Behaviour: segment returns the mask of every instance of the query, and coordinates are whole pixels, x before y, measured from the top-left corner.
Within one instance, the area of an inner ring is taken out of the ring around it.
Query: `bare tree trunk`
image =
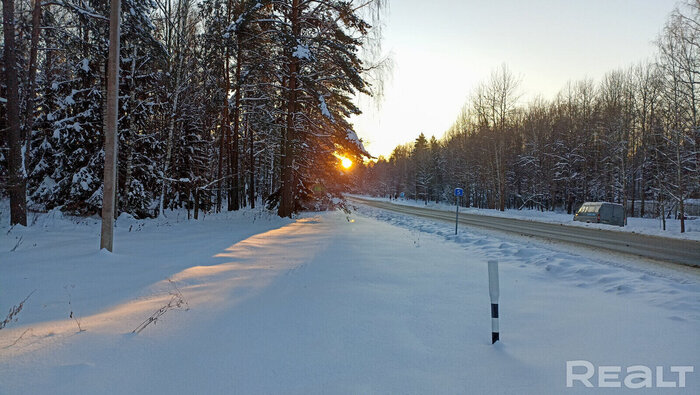
[[[117,0],[111,0],[110,24],[107,87],[107,106],[104,119],[105,127],[105,159],[102,216],[101,239],[100,249],[104,248],[111,252],[113,248],[113,236],[115,205],[115,197],[117,168],[116,164],[117,154],[118,93],[119,58],[120,36],[120,24],[119,19],[120,15],[121,1]]]
[[[226,49],[224,68],[222,75],[223,79],[222,86],[224,93],[224,100],[222,104],[222,130],[226,140],[224,146],[228,149],[227,162],[229,181],[228,183],[229,187],[228,191],[227,208],[228,212],[234,210],[234,201],[238,200],[234,198],[235,190],[233,187],[233,179],[234,175],[233,171],[233,161],[231,148],[232,140],[229,112],[229,104],[228,95],[230,87],[230,74],[228,61],[229,61],[228,49]]]
[[[230,151],[231,160],[230,169],[232,178],[231,183],[231,196],[232,200],[229,204],[229,210],[240,210],[240,205],[239,196],[240,192],[239,157],[238,158],[239,144],[240,118],[241,86],[241,73],[242,59],[241,38],[240,31],[236,31],[236,38],[237,46],[235,79],[236,83],[236,88],[234,98],[233,130]],[[226,72],[226,80],[228,85],[229,79],[229,71],[227,62]]]
[[[175,49],[171,49],[171,56],[176,49],[177,62],[175,65],[175,82],[173,92],[173,102],[168,127],[168,136],[166,146],[166,157],[163,166],[163,170],[161,180],[161,190],[159,202],[159,209],[158,216],[163,215],[164,209],[164,196],[167,190],[168,176],[172,159],[172,152],[174,144],[174,134],[179,102],[181,85],[182,81],[183,63],[186,42],[184,37],[187,33],[186,31],[187,19],[190,3],[187,1],[178,1],[175,13],[177,24],[177,32],[174,44]],[[170,17],[170,7],[168,1],[168,17]],[[172,75],[172,58],[169,69]]]
[[[680,155],[681,147],[681,137],[676,145],[677,172],[678,194],[679,207],[680,223],[680,232],[683,233],[685,232],[685,225],[684,198],[683,196],[684,192],[682,174],[682,170],[681,153]],[[681,132],[679,129],[676,133],[680,134]]]
[[[249,195],[250,208],[253,209],[255,208],[255,174],[254,151],[254,144],[253,131],[249,124],[247,123],[246,127],[249,139],[249,191],[248,189]]]
[[[223,174],[223,165],[224,143],[224,129],[222,126],[219,133],[219,152],[218,159],[217,182],[216,213],[221,212],[222,206],[222,190],[223,186],[222,182]]]
[[[662,230],[666,231],[666,219],[665,206],[663,198],[660,191],[659,196],[659,200],[658,204],[659,204],[660,215],[662,222]]]
[[[134,44],[132,52],[130,91],[130,102],[132,107],[132,111],[129,112],[129,119],[130,135],[125,140],[125,147],[127,151],[127,156],[125,178],[124,183],[123,210],[128,212],[129,206],[129,201],[130,185],[132,176],[133,158],[133,149],[131,140],[137,135],[137,129],[135,126],[135,121],[133,116],[134,112],[133,109],[136,105],[135,94],[135,77],[137,48]]]
[[[179,71],[177,71],[176,85],[173,102],[172,111],[169,121],[165,160],[163,166],[163,172],[162,177],[158,216],[162,216],[164,209],[164,196],[166,192],[167,179],[170,168],[170,163],[172,159],[172,151],[174,143],[174,138],[175,120],[177,115],[179,94],[178,95],[179,83]]]
[[[38,46],[41,15],[41,0],[34,0],[34,6],[32,14],[32,25],[30,53],[28,72],[27,106],[25,112],[25,152],[30,153],[31,137],[34,121],[34,110],[36,83],[37,59]]]
[[[227,145],[225,140],[228,139],[229,129],[227,112],[228,110],[228,83],[221,83],[224,87],[224,105],[225,109],[222,110],[223,117],[219,131],[219,149],[217,169],[217,182],[216,205],[216,213],[221,212],[222,208],[222,194],[224,185],[223,180],[224,154]],[[225,62],[228,62],[228,50],[225,51]],[[225,70],[222,69],[222,78],[225,78]],[[227,13],[230,8],[230,1],[228,4]],[[229,195],[229,205],[231,199]]]
[[[625,158],[624,160],[625,155],[622,153],[620,161],[621,185],[622,199],[623,211],[627,216],[628,202],[628,189],[626,173],[627,170]]]
[[[193,216],[195,220],[197,220],[199,215],[199,204],[200,206],[199,200],[199,196],[200,192],[198,187],[196,187],[194,191],[194,214]]]
[[[296,96],[298,59],[293,55],[293,51],[288,49],[289,67],[288,96],[287,104],[286,127],[284,132],[282,150],[281,186],[280,201],[278,212],[279,217],[290,217],[294,211],[294,171],[293,167],[294,161],[294,141],[296,137],[295,128]],[[290,21],[292,28],[292,33],[294,37],[298,36],[300,31],[299,22],[299,0],[293,0],[292,5]]]
[[[646,184],[644,168],[643,165],[641,169],[640,180],[640,218],[643,218],[645,214],[645,201],[646,193],[645,188]],[[646,162],[646,155],[644,158],[644,162]]]
[[[7,111],[9,154],[9,175],[8,186],[10,197],[10,225],[20,224],[26,227],[26,191],[25,148],[22,143],[19,113],[19,90],[17,68],[15,40],[14,0],[3,0],[3,17],[5,78],[7,86]]]
[[[272,195],[274,192],[274,186],[275,160],[275,154],[273,150],[270,150],[270,165],[268,173],[269,181],[268,187],[269,187],[268,191],[268,196]]]
[[[631,214],[628,216],[634,217],[635,215],[635,206],[636,194],[637,186],[636,175],[636,171],[633,172],[632,187],[631,205],[630,210]]]

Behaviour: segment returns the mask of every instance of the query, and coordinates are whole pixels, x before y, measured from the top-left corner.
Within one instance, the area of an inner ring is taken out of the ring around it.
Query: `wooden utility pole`
[[[9,174],[8,186],[10,198],[10,225],[18,224],[26,226],[26,178],[25,161],[27,153],[23,141],[20,125],[19,102],[19,91],[15,39],[14,0],[3,0],[3,21],[5,78],[7,86],[7,113],[9,152],[8,164]]]
[[[107,101],[104,119],[105,145],[105,154],[103,200],[102,213],[101,242],[100,249],[104,248],[111,252],[113,248],[113,235],[115,206],[117,143],[118,105],[118,86],[120,35],[120,24],[119,20],[121,0],[111,0],[110,23],[108,65],[107,76]]]

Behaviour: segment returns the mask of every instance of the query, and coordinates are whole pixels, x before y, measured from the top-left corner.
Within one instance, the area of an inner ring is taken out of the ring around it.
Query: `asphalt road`
[[[570,243],[582,246],[628,254],[689,266],[700,267],[700,241],[686,240],[646,235],[636,233],[597,229],[516,219],[460,213],[459,218],[460,225],[480,227],[498,231],[513,233],[526,236],[531,236],[553,241]],[[455,213],[433,209],[401,205],[380,201],[371,200],[348,196],[349,200],[366,205],[399,213],[454,223],[455,219]]]

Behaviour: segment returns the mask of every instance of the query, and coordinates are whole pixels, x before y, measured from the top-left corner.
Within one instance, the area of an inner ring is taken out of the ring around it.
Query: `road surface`
[[[700,267],[700,241],[678,239],[609,230],[597,229],[508,218],[460,213],[459,218],[460,224],[479,227],[527,236],[531,236],[553,241],[563,242],[628,254],[674,263],[697,267]],[[455,213],[446,211],[397,204],[354,197],[347,197],[351,201],[378,208],[405,214],[454,223],[455,219]]]

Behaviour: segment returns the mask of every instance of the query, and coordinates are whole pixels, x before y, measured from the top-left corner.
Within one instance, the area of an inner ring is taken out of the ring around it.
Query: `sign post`
[[[489,291],[491,304],[492,332],[492,344],[499,340],[499,321],[498,323],[499,316],[498,309],[499,289],[498,266],[498,262],[495,260],[488,260]]]
[[[455,193],[456,201],[456,216],[455,231],[455,235],[457,235],[458,231],[458,226],[459,210],[459,206],[461,202],[461,196],[462,198],[464,192],[462,188],[455,188],[454,195]]]

